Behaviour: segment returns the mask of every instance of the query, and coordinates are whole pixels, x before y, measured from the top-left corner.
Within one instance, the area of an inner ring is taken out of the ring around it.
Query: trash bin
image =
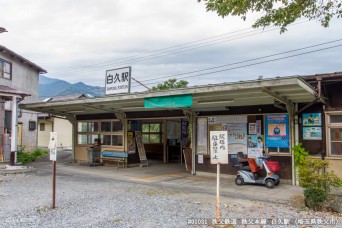
[[[90,147],[86,150],[88,150],[88,162],[89,166],[93,166],[100,165],[100,156],[101,150],[100,148]]]

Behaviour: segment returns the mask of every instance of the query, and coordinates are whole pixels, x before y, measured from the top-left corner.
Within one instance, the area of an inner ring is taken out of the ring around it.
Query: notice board
[[[135,137],[138,150],[140,161],[142,165],[144,165],[148,166],[148,164],[146,154],[142,140],[142,136],[141,131],[135,131]]]

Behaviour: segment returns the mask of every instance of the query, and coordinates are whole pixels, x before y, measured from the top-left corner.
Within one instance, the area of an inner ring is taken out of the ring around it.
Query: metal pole
[[[56,189],[56,160],[53,160],[53,184],[52,199],[52,209],[55,209],[55,205]]]
[[[196,175],[196,157],[195,159],[196,153],[196,145],[197,125],[197,116],[196,112],[192,111],[192,115],[191,119],[192,123],[192,135],[191,144],[192,154],[191,158],[192,168],[191,173],[192,175]]]
[[[217,188],[216,205],[216,216],[217,222],[219,221],[221,217],[220,204],[220,163],[217,163]]]

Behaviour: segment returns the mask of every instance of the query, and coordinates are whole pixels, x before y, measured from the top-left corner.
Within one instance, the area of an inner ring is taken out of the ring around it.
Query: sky
[[[288,31],[280,35],[279,28],[252,29],[251,24],[260,15],[248,14],[246,22],[238,17],[219,17],[215,12],[207,12],[203,2],[199,3],[195,0],[174,0],[170,1],[152,0],[76,0],[72,1],[62,0],[47,1],[43,0],[0,0],[1,9],[0,18],[0,27],[6,28],[9,32],[0,34],[0,44],[14,51],[47,70],[47,77],[60,79],[73,83],[81,82],[96,86],[104,86],[106,70],[130,66],[132,67],[132,77],[150,87],[171,78],[188,81],[190,86],[258,79],[259,75],[267,78],[298,75],[307,75],[323,73],[342,72],[342,66],[342,42],[342,26],[341,19],[333,19],[329,28],[323,28],[318,21],[301,20],[288,27]],[[132,82],[132,91],[141,91],[146,89]]]

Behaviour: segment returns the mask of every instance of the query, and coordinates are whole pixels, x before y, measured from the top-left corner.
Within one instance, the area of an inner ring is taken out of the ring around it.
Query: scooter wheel
[[[239,177],[238,176],[235,180],[236,185],[239,185],[240,186],[244,184],[244,182],[243,178]]]
[[[265,183],[266,187],[271,189],[274,188],[275,184],[275,181],[272,179],[267,179]]]
[[[278,180],[275,184],[275,186],[278,186],[280,184],[280,180]]]

